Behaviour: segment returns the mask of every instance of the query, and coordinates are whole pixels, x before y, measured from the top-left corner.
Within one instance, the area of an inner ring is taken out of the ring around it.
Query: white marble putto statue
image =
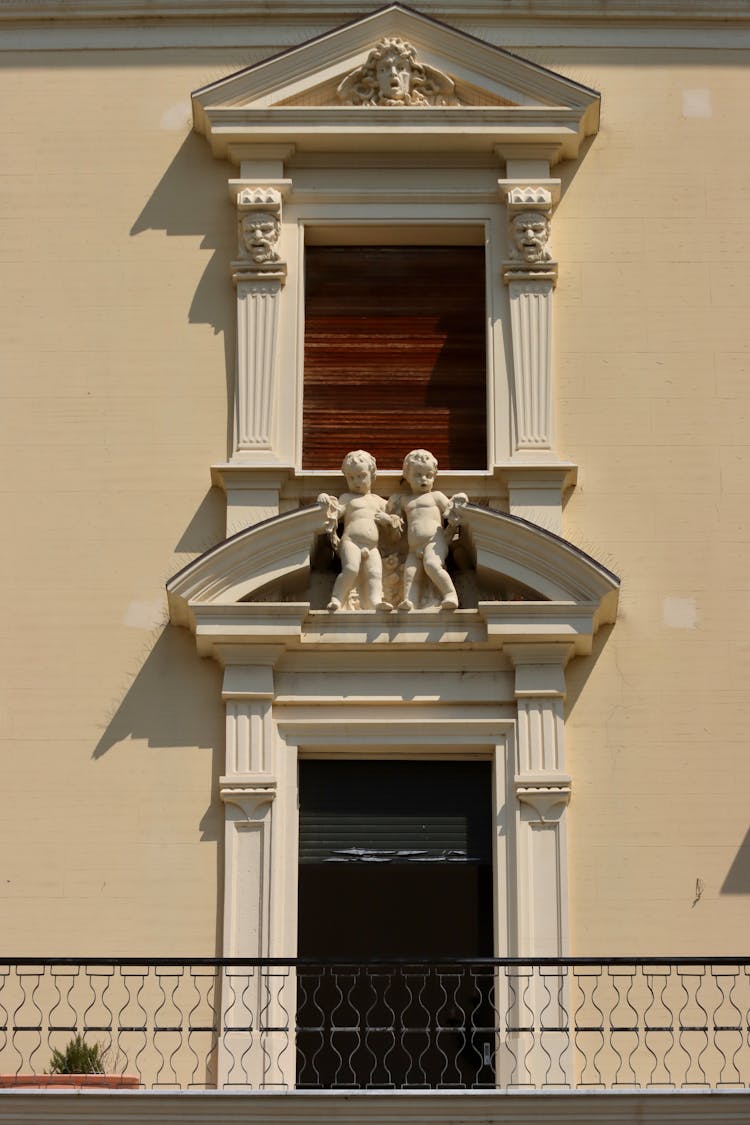
[[[462,510],[469,501],[465,493],[457,493],[450,499],[442,492],[433,490],[438,467],[437,459],[426,449],[414,449],[406,457],[403,464],[403,478],[410,488],[410,494],[399,493],[389,498],[386,511],[399,516],[406,526],[408,549],[403,578],[403,595],[397,609],[408,611],[419,608],[425,600],[429,600],[429,584],[436,589],[441,599],[440,604],[443,609],[457,609],[459,603],[456,590],[445,565],[451,540],[456,526],[460,523]]]
[[[337,498],[324,493],[319,495],[318,502],[324,511],[329,538],[341,561],[342,569],[335,582],[331,599],[327,607],[331,612],[348,606],[348,599],[357,585],[360,608],[367,609],[393,610],[393,605],[383,598],[383,570],[379,544],[380,527],[386,526],[397,530],[400,526],[399,516],[386,512],[386,501],[371,491],[377,470],[375,459],[363,449],[348,452],[341,466],[349,489]],[[339,538],[338,525],[343,521],[343,534]]]

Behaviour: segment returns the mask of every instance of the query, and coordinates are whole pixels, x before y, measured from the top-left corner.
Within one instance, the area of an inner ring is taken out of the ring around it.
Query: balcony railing
[[[78,1035],[101,1046],[107,1071],[136,1075],[142,1088],[185,1089],[475,1089],[742,1088],[750,1085],[750,958],[695,959],[373,960],[87,959],[0,959],[0,1084],[8,1086],[11,1076],[46,1074],[52,1054]]]

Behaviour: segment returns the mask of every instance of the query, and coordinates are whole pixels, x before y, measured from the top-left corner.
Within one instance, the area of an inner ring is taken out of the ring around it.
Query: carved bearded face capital
[[[520,259],[528,264],[532,264],[550,260],[551,256],[548,246],[550,231],[550,222],[548,217],[543,211],[533,211],[529,210],[515,214],[510,221],[511,249],[512,258]]]
[[[278,216],[271,212],[256,211],[244,214],[240,221],[240,233],[241,247],[257,265],[279,260],[277,246],[280,234],[280,225]]]

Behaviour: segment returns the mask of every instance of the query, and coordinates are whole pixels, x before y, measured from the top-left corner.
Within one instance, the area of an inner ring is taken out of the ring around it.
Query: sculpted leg
[[[401,610],[409,611],[414,609],[414,602],[412,598],[417,573],[420,563],[415,553],[411,552],[407,557],[404,569],[403,586],[403,597],[397,608]]]
[[[339,546],[339,555],[342,565],[342,570],[334,585],[331,599],[327,606],[329,611],[334,611],[340,609],[356,583],[359,574],[361,554],[360,549],[350,541],[342,540]]]
[[[369,552],[362,565],[365,590],[360,593],[366,593],[366,608],[372,608],[389,611],[393,608],[391,604],[384,600],[382,578],[382,560],[378,549],[373,548]]]
[[[425,572],[442,597],[441,607],[445,609],[458,609],[458,597],[453,583],[445,567],[443,559],[436,548],[431,543],[425,550],[423,562]]]

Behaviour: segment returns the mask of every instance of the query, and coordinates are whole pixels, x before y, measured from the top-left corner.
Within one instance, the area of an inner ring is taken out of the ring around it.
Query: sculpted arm
[[[382,525],[390,527],[396,531],[403,532],[404,528],[403,503],[403,497],[397,494],[389,498],[384,511],[378,514],[376,518]]]
[[[322,492],[317,499],[324,518],[324,529],[328,534],[334,550],[338,549],[339,541],[337,530],[339,521],[344,517],[345,505],[336,497]]]
[[[456,526],[461,522],[465,508],[469,502],[467,494],[460,492],[454,495],[448,503],[443,513],[444,518],[449,526]]]

